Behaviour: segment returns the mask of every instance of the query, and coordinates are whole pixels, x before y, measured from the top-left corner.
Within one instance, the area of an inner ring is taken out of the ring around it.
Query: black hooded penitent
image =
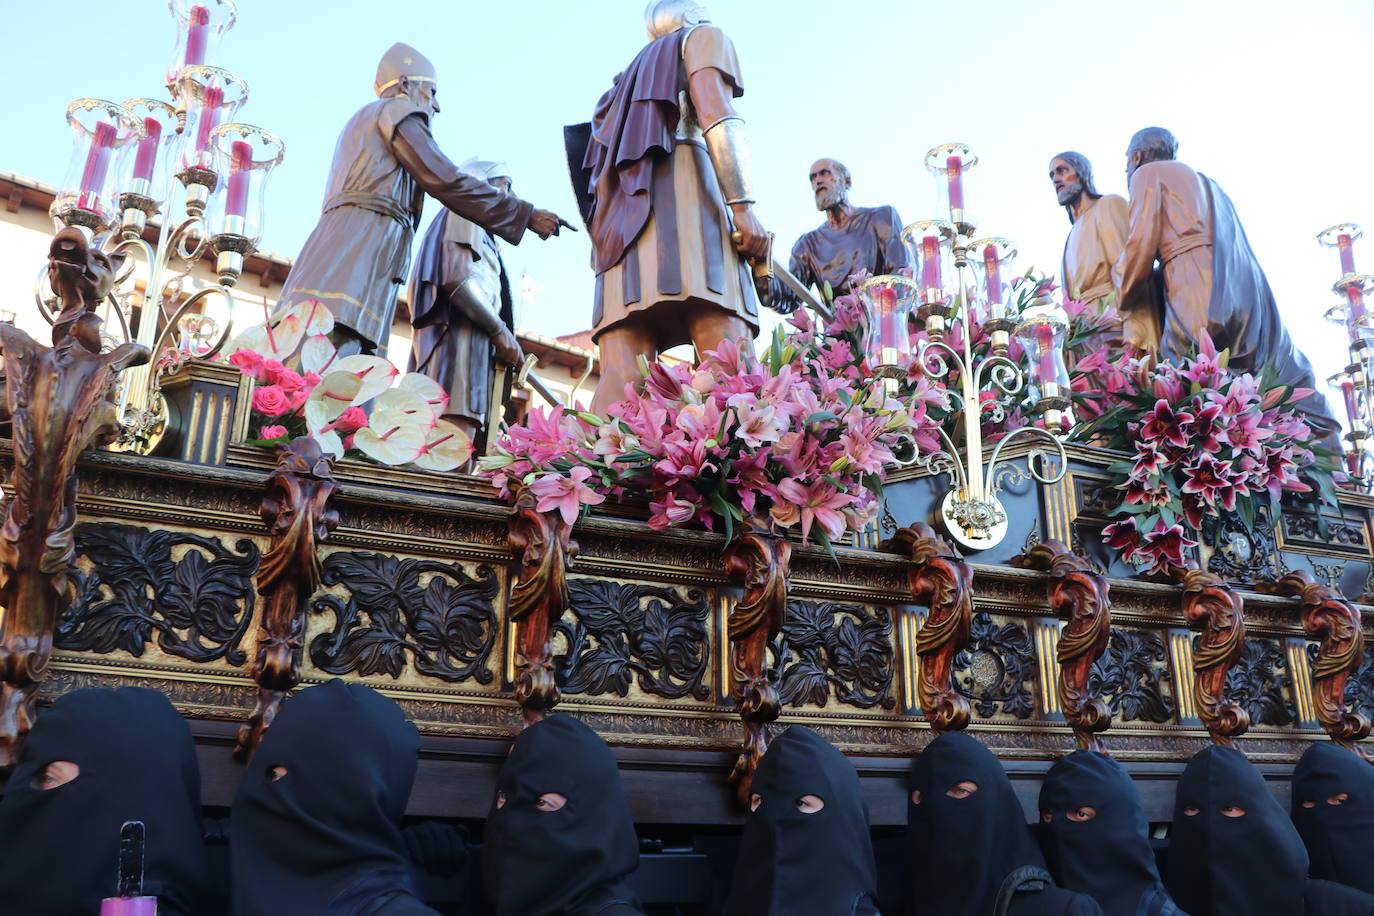
[[[1336,882],[1374,893],[1374,787],[1374,765],[1346,749],[1331,743],[1312,744],[1301,758],[1292,777],[1292,819],[1309,853],[1310,876]]]
[[[624,879],[638,867],[638,843],[614,756],[601,738],[583,723],[567,715],[553,715],[526,728],[518,737],[498,777],[498,793],[485,826],[482,859],[486,893],[500,916],[611,916],[640,912]],[[541,796],[553,792],[566,798],[566,804],[556,811],[539,808]]]
[[[303,690],[285,701],[247,768],[232,807],[231,832],[232,898],[234,916],[271,916],[300,913],[351,916],[390,895],[411,893],[411,868],[399,828],[417,767],[418,734],[395,703],[370,689],[337,680]]]
[[[115,896],[120,828],[125,821],[142,820],[146,828],[144,893],[159,897],[159,913],[181,916],[204,913],[210,884],[200,821],[199,773],[189,727],[162,694],[145,688],[83,689],[63,696],[39,717],[24,744],[0,805],[0,909],[7,913],[53,916],[91,916],[99,911],[102,898]],[[68,760],[81,768],[78,776],[66,784],[43,790],[37,784],[49,763]]]
[[[947,732],[931,742],[914,763],[908,788],[921,799],[907,798],[916,912],[922,916],[1028,916],[1101,913],[1091,898],[1054,887],[1010,781],[996,757],[978,741],[961,732]],[[977,789],[963,798],[958,785],[967,781]]]
[[[830,916],[876,914],[877,882],[866,808],[855,769],[845,756],[810,729],[794,724],[771,743],[752,778],[751,793],[760,796],[759,806],[746,817],[732,892],[725,910],[727,916],[787,916],[804,913],[824,913]],[[822,799],[824,807],[809,814],[800,809],[798,801],[808,794]]]
[[[1052,870],[1060,887],[1090,895],[1098,902],[1106,916],[1167,916],[1179,913],[1164,890],[1149,841],[1149,827],[1138,792],[1128,774],[1111,758],[1093,751],[1079,750],[1058,761],[1048,772],[1041,788],[1039,805],[1045,825],[1044,836]]]

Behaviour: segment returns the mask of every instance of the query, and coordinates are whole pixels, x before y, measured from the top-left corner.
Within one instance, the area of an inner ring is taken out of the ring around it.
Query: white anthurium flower
[[[439,420],[431,431],[419,456],[414,460],[414,464],[423,469],[434,471],[449,471],[460,467],[470,459],[473,451],[473,445],[466,433],[451,421]]]
[[[361,386],[351,406],[359,405],[371,400],[391,387],[392,380],[400,373],[388,360],[380,357],[356,354],[338,359],[331,366],[331,375],[337,372],[345,372],[357,376],[361,381]]]

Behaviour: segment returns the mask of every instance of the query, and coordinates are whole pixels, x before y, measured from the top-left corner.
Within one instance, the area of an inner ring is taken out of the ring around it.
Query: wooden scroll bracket
[[[1091,694],[1088,685],[1093,666],[1107,648],[1111,629],[1109,586],[1104,576],[1094,571],[1090,562],[1057,541],[1047,539],[1011,560],[1012,565],[1048,573],[1048,603],[1055,615],[1066,622],[1056,649],[1058,668],[1057,690],[1061,707],[1079,748],[1106,753],[1097,735],[1111,726],[1112,716],[1107,702]]]
[[[251,757],[273,720],[284,696],[300,682],[302,653],[309,600],[321,584],[321,564],[318,549],[339,522],[338,513],[328,505],[338,486],[332,476],[333,461],[312,437],[300,436],[281,449],[276,467],[268,478],[259,513],[271,536],[270,547],[262,558],[257,575],[257,590],[262,599],[252,675],[260,690],[257,704],[247,723],[238,732],[234,755],[242,761]]]
[[[1318,720],[1333,742],[1365,757],[1355,744],[1370,734],[1372,723],[1360,713],[1347,710],[1344,697],[1348,680],[1361,664],[1364,653],[1364,638],[1359,611],[1334,588],[1317,583],[1307,571],[1294,571],[1263,590],[1282,596],[1299,598],[1301,622],[1307,634],[1319,641],[1318,655],[1312,670],[1314,705]]]
[[[768,745],[767,725],[777,719],[780,712],[778,688],[768,680],[767,652],[769,641],[779,633],[784,618],[790,585],[791,545],[786,539],[757,528],[732,540],[725,550],[725,567],[727,578],[744,591],[727,620],[732,698],[745,727],[745,744],[729,777],[741,805],[747,808],[752,777]]]
[[[115,269],[108,256],[90,246],[80,231],[71,227],[56,234],[49,250],[49,280],[62,305],[53,327],[51,349],[38,343],[11,323],[0,324],[0,343],[5,359],[5,405],[12,423],[13,469],[5,489],[9,499],[0,533],[0,767],[11,767],[34,720],[34,698],[50,658],[56,621],[74,598],[68,572],[75,556],[77,457],[88,445],[110,442],[119,429],[116,406],[110,397],[117,375],[126,368],[147,363],[150,355],[146,346],[128,343],[102,354],[99,318],[95,311],[114,283]]]
[[[515,567],[507,608],[508,620],[515,625],[516,663],[514,690],[526,726],[543,719],[560,700],[553,662],[553,628],[570,604],[567,574],[580,548],[571,537],[571,528],[558,511],[541,512],[536,509],[537,499],[527,486],[518,491],[510,521],[507,541],[513,555]]]
[[[1225,702],[1225,687],[1229,671],[1245,649],[1245,624],[1242,599],[1219,575],[1203,570],[1180,571],[1180,583],[1183,587],[1182,608],[1190,627],[1201,629],[1200,640],[1193,653],[1194,687],[1199,716],[1215,744],[1237,747],[1234,739],[1247,731],[1250,723],[1248,712],[1239,706]]]
[[[953,683],[953,659],[968,641],[973,615],[972,569],[951,544],[926,523],[918,523],[897,531],[890,544],[890,548],[909,554],[908,578],[914,602],[928,608],[927,617],[916,638],[918,702],[935,735],[965,729],[971,720],[968,701],[955,690]]]

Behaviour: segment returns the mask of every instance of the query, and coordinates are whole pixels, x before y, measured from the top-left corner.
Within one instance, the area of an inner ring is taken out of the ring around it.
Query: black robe
[[[810,729],[794,724],[771,743],[752,780],[751,793],[760,796],[759,806],[746,817],[732,892],[725,909],[726,916],[791,916],[803,913],[823,913],[827,916],[877,916],[877,880],[866,806],[854,768],[845,756]],[[810,813],[799,810],[798,800],[806,794],[822,798],[825,807]]]
[[[1030,831],[1010,781],[997,758],[979,742],[962,732],[949,732],[932,741],[914,763],[909,781],[908,816],[914,884],[914,912],[920,916],[1094,916],[1103,912],[1092,898],[1055,887]],[[963,780],[976,784],[977,790],[963,799],[946,794]]]
[[[1341,916],[1374,914],[1374,896],[1326,882],[1308,880],[1308,857],[1300,836],[1252,763],[1236,748],[1212,745],[1193,756],[1178,783],[1167,870],[1167,885],[1176,902],[1194,916]]]
[[[275,916],[289,913],[355,916],[378,913],[434,913],[413,899],[412,869],[399,828],[417,768],[418,733],[393,701],[366,687],[337,679],[305,689],[285,701],[248,765],[231,810],[232,911],[237,916]],[[278,779],[272,778],[276,767],[287,769]]]
[[[1057,762],[1049,771],[1041,787],[1042,836],[1052,871],[1060,887],[1090,895],[1099,903],[1105,916],[1183,916],[1163,887],[1149,840],[1149,827],[1138,792],[1128,774],[1109,756],[1080,749]],[[1094,809],[1091,818],[1083,820],[1085,806]]]
[[[606,744],[587,726],[568,715],[553,715],[526,728],[516,740],[498,778],[498,792],[486,821],[482,859],[485,890],[498,916],[627,916],[643,912],[624,880],[639,866],[638,842],[615,760]],[[557,792],[568,800],[560,810],[552,811],[537,808],[541,795]]]
[[[93,916],[101,909],[101,899],[116,896],[120,828],[127,820],[145,823],[144,894],[158,897],[158,912],[164,916],[197,916],[210,911],[210,876],[202,838],[199,771],[189,727],[163,695],[150,689],[129,687],[116,690],[85,689],[62,696],[39,717],[23,746],[0,805],[0,912],[36,916]],[[81,767],[79,775],[64,785],[42,790],[37,783],[50,762],[69,761]]]
[[[1291,817],[1310,855],[1310,876],[1374,893],[1374,765],[1339,745],[1324,742],[1311,745],[1302,756],[1293,774]],[[1348,796],[1337,805],[1329,801],[1340,794]]]

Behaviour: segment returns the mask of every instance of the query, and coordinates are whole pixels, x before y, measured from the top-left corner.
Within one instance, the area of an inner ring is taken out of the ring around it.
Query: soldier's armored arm
[[[415,115],[402,120],[394,133],[392,143],[397,160],[424,191],[439,200],[444,206],[513,244],[517,244],[528,226],[533,208],[532,204],[463,172],[438,148],[423,117]]]
[[[452,305],[471,323],[489,337],[497,337],[506,329],[496,311],[499,301],[499,287],[493,289],[483,273],[474,273],[457,283],[445,285],[444,291]]]

